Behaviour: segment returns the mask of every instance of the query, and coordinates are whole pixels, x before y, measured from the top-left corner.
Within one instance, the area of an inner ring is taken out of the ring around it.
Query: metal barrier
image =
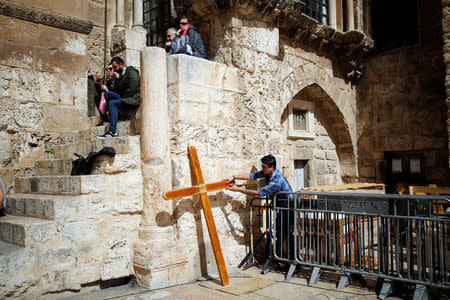
[[[342,289],[350,282],[352,274],[374,276],[384,281],[378,298],[383,299],[392,292],[392,281],[399,281],[416,284],[414,299],[426,297],[426,286],[433,286],[446,289],[450,289],[449,274],[449,241],[448,236],[450,216],[444,212],[450,204],[449,196],[419,196],[380,194],[306,192],[290,193],[295,195],[295,200],[280,199],[281,193],[277,194],[273,202],[273,220],[269,229],[273,232],[273,258],[291,264],[286,279],[289,280],[297,265],[314,267],[309,285],[317,284],[321,269],[335,270],[343,273],[337,289]]]
[[[271,242],[271,234],[269,225],[271,221],[270,217],[271,215],[271,207],[272,203],[270,202],[268,197],[263,198],[257,197],[250,200],[250,224],[252,224],[250,231],[250,250],[238,266],[240,268],[246,269],[261,261],[272,262],[267,258],[271,257],[270,249],[268,246]]]

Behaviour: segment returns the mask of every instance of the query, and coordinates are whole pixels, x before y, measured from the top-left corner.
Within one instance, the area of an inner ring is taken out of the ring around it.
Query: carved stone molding
[[[93,27],[93,22],[79,18],[60,14],[34,6],[22,3],[15,2],[8,0],[0,0],[0,14],[33,22],[49,26],[84,34],[89,34]]]

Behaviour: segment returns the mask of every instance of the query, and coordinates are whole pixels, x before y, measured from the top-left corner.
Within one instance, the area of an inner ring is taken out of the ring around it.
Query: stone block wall
[[[443,48],[443,59],[446,67],[445,68],[446,71],[445,74],[446,99],[447,109],[447,131],[449,154],[449,168],[450,166],[450,1],[444,0],[442,3],[442,23],[443,39],[444,43]]]
[[[309,176],[306,181],[310,185],[337,184],[355,179],[357,174],[355,153],[356,129],[355,115],[356,107],[354,88],[342,79],[334,76],[332,61],[301,48],[295,47],[280,38],[278,29],[270,28],[261,23],[232,16],[223,17],[211,21],[214,31],[225,35],[212,39],[217,55],[214,62],[184,55],[168,56],[168,89],[172,170],[172,185],[174,189],[192,185],[187,150],[187,145],[194,145],[197,149],[204,176],[206,182],[218,181],[233,174],[255,171],[260,157],[269,153],[282,156],[282,170],[293,186],[294,168],[294,159],[308,160]],[[186,278],[192,280],[202,274],[218,274],[206,228],[199,198],[189,197],[173,201],[173,213],[176,235],[187,251]],[[250,197],[225,190],[210,194],[211,205],[226,263],[230,273],[236,271],[236,266],[245,254],[250,229],[249,210]],[[314,133],[313,139],[287,139],[287,107],[293,98],[299,98],[315,104]],[[256,188],[247,181],[247,187]]]
[[[86,28],[89,28],[88,1],[38,1],[20,1],[8,3],[14,9],[4,11],[0,16],[0,34],[4,37],[0,51],[0,102],[4,110],[0,118],[0,176],[10,189],[13,177],[18,174],[30,174],[34,159],[44,157],[50,141],[56,139],[60,133],[87,128],[87,83],[88,57]],[[18,9],[23,12],[32,11],[31,17],[42,15],[43,18],[24,20],[23,15],[17,14]],[[52,16],[56,19],[55,24],[46,24],[46,20]],[[81,28],[72,28],[75,23]]]
[[[129,140],[129,153],[99,159],[97,168],[104,174],[84,176],[46,176],[17,178],[15,184],[16,193],[8,199],[9,215],[2,218],[0,250],[0,297],[23,297],[27,299],[61,297],[98,289],[101,282],[133,276],[133,243],[137,240],[143,205],[139,136],[131,136]],[[12,233],[9,243],[4,243],[6,237]]]
[[[405,151],[420,150],[424,152],[426,182],[444,185],[449,183],[448,162],[448,137],[446,123],[448,119],[448,108],[445,104],[444,65],[442,59],[442,42],[441,24],[435,20],[441,20],[441,8],[438,2],[433,1],[434,5],[426,5],[423,14],[423,30],[420,44],[415,46],[399,48],[376,54],[368,59],[363,77],[357,87],[358,119],[358,154],[360,162],[360,173],[362,181],[371,181],[384,182],[383,167],[384,151]]]
[[[292,183],[294,174],[294,160],[309,160],[309,185],[334,184],[355,180],[357,174],[356,165],[356,122],[355,115],[356,107],[354,86],[334,74],[335,65],[331,59],[318,55],[314,51],[291,44],[287,38],[280,35],[278,29],[269,27],[253,18],[232,14],[221,14],[221,19],[211,19],[211,32],[219,33],[211,36],[210,44],[216,55],[215,60],[239,69],[242,80],[246,86],[236,105],[238,109],[235,114],[237,119],[232,128],[240,127],[238,132],[246,132],[245,139],[232,143],[241,147],[243,159],[256,163],[256,157],[269,153],[283,155],[283,172]],[[315,138],[311,140],[297,139],[287,139],[287,106],[294,97],[314,103],[316,109],[315,120]]]

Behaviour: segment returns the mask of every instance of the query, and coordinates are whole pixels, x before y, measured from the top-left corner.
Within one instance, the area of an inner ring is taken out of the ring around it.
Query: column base
[[[167,227],[149,226],[150,227],[141,228],[139,232],[139,240],[134,243],[134,273],[139,284],[151,289],[161,288],[189,282],[186,265],[188,262],[188,254],[185,248],[175,241],[175,237],[171,227]]]

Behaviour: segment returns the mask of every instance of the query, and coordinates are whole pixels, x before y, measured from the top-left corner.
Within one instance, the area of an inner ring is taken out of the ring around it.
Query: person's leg
[[[109,105],[109,101],[120,99],[121,99],[121,96],[117,93],[110,91],[106,91],[104,95],[105,99],[108,103]]]
[[[112,133],[116,133],[116,127],[118,120],[118,110],[121,104],[121,100],[120,98],[118,99],[112,100],[109,102],[110,120],[110,129],[109,129]]]

